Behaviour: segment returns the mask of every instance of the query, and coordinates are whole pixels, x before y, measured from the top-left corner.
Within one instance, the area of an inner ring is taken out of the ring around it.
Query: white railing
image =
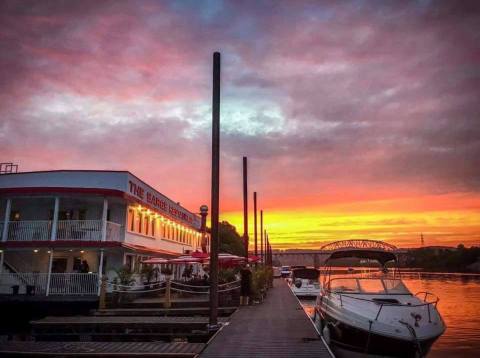
[[[96,295],[98,292],[98,273],[52,273],[51,277],[49,295]]]
[[[107,222],[106,239],[106,241],[120,241],[120,236],[122,225],[115,223],[111,222]]]
[[[102,220],[59,220],[57,226],[57,231],[56,240],[102,241]],[[37,221],[12,221],[8,223],[8,240],[13,241],[49,241],[51,236],[52,221]],[[122,225],[111,222],[107,222],[106,241],[119,241],[121,233]],[[3,231],[4,230],[0,230],[0,238]],[[3,226],[3,222],[0,226]]]
[[[101,241],[102,233],[102,220],[59,220],[57,228],[57,240],[72,240],[95,241]]]
[[[98,295],[98,280],[99,278],[97,273],[51,273],[49,295]],[[13,294],[16,286],[18,290],[17,294],[26,294],[27,290],[31,290],[30,294],[39,295],[45,295],[47,290],[48,273],[2,273],[0,276],[0,294]]]
[[[34,291],[30,294],[45,294],[46,290],[48,273],[2,273],[0,276],[0,294],[12,294],[15,286],[18,286],[18,294],[27,294],[27,286],[33,286]]]
[[[48,221],[12,221],[8,223],[8,240],[17,241],[39,241],[37,240],[43,241],[50,240],[52,222],[47,220]]]

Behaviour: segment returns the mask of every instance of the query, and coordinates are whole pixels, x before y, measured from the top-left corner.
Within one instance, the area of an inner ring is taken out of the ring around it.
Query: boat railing
[[[432,293],[428,292],[420,292],[415,295],[416,296],[419,294],[425,294],[424,298],[423,303],[417,304],[408,304],[384,302],[380,302],[365,298],[352,296],[344,293],[327,290],[328,295],[334,294],[338,296],[340,301],[340,306],[343,307],[344,301],[343,303],[344,298],[348,298],[356,300],[363,301],[379,305],[379,309],[376,313],[374,321],[377,321],[384,307],[384,306],[391,307],[413,308],[414,307],[426,307],[428,312],[429,323],[431,323],[431,311],[430,306],[432,305],[436,308],[439,298]],[[434,296],[436,300],[430,301],[425,300],[430,296]]]
[[[428,303],[434,304],[436,308],[438,302],[440,300],[438,296],[430,292],[424,291],[420,291],[415,294],[416,297],[420,298],[423,302]],[[429,296],[430,297],[434,298],[430,301],[428,301]],[[420,297],[423,296],[423,299]]]

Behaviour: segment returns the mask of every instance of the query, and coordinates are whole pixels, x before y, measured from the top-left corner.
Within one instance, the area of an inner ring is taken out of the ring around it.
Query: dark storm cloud
[[[391,2],[377,1],[327,2],[213,1],[201,2],[67,1],[27,2],[5,1],[0,10],[0,148],[6,159],[18,160],[24,169],[71,167],[84,166],[126,168],[142,173],[148,179],[167,184],[175,175],[197,205],[195,188],[206,183],[197,173],[208,170],[208,158],[211,52],[222,49],[223,58],[222,117],[225,181],[228,185],[223,192],[230,199],[237,188],[239,158],[246,153],[262,176],[253,179],[258,188],[273,193],[280,190],[296,190],[297,195],[318,195],[334,180],[342,187],[362,186],[367,190],[375,190],[375,186],[419,187],[432,192],[478,191],[480,180],[480,100],[480,7],[476,1]],[[168,189],[181,192],[170,183]],[[63,149],[69,155],[57,155]]]

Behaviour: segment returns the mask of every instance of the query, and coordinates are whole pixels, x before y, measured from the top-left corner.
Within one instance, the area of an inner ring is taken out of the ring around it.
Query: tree
[[[226,221],[222,221],[219,225],[220,252],[224,252],[240,256],[244,256],[245,252],[244,243],[242,238],[237,232],[235,227]]]

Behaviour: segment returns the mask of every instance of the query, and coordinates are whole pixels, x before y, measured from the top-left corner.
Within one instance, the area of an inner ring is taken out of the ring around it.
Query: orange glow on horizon
[[[270,242],[275,249],[292,249],[297,248],[316,249],[329,242],[347,239],[375,239],[389,242],[400,247],[420,247],[420,236],[423,232],[426,246],[436,245],[455,246],[461,243],[467,246],[478,246],[480,242],[480,197],[461,194],[450,195],[428,196],[385,200],[292,209],[281,209],[271,208],[264,211],[264,224],[269,234]],[[243,234],[243,212],[234,211],[221,214],[221,220],[226,220],[236,226],[239,233]],[[253,214],[249,218],[249,234],[251,247],[253,247]]]

